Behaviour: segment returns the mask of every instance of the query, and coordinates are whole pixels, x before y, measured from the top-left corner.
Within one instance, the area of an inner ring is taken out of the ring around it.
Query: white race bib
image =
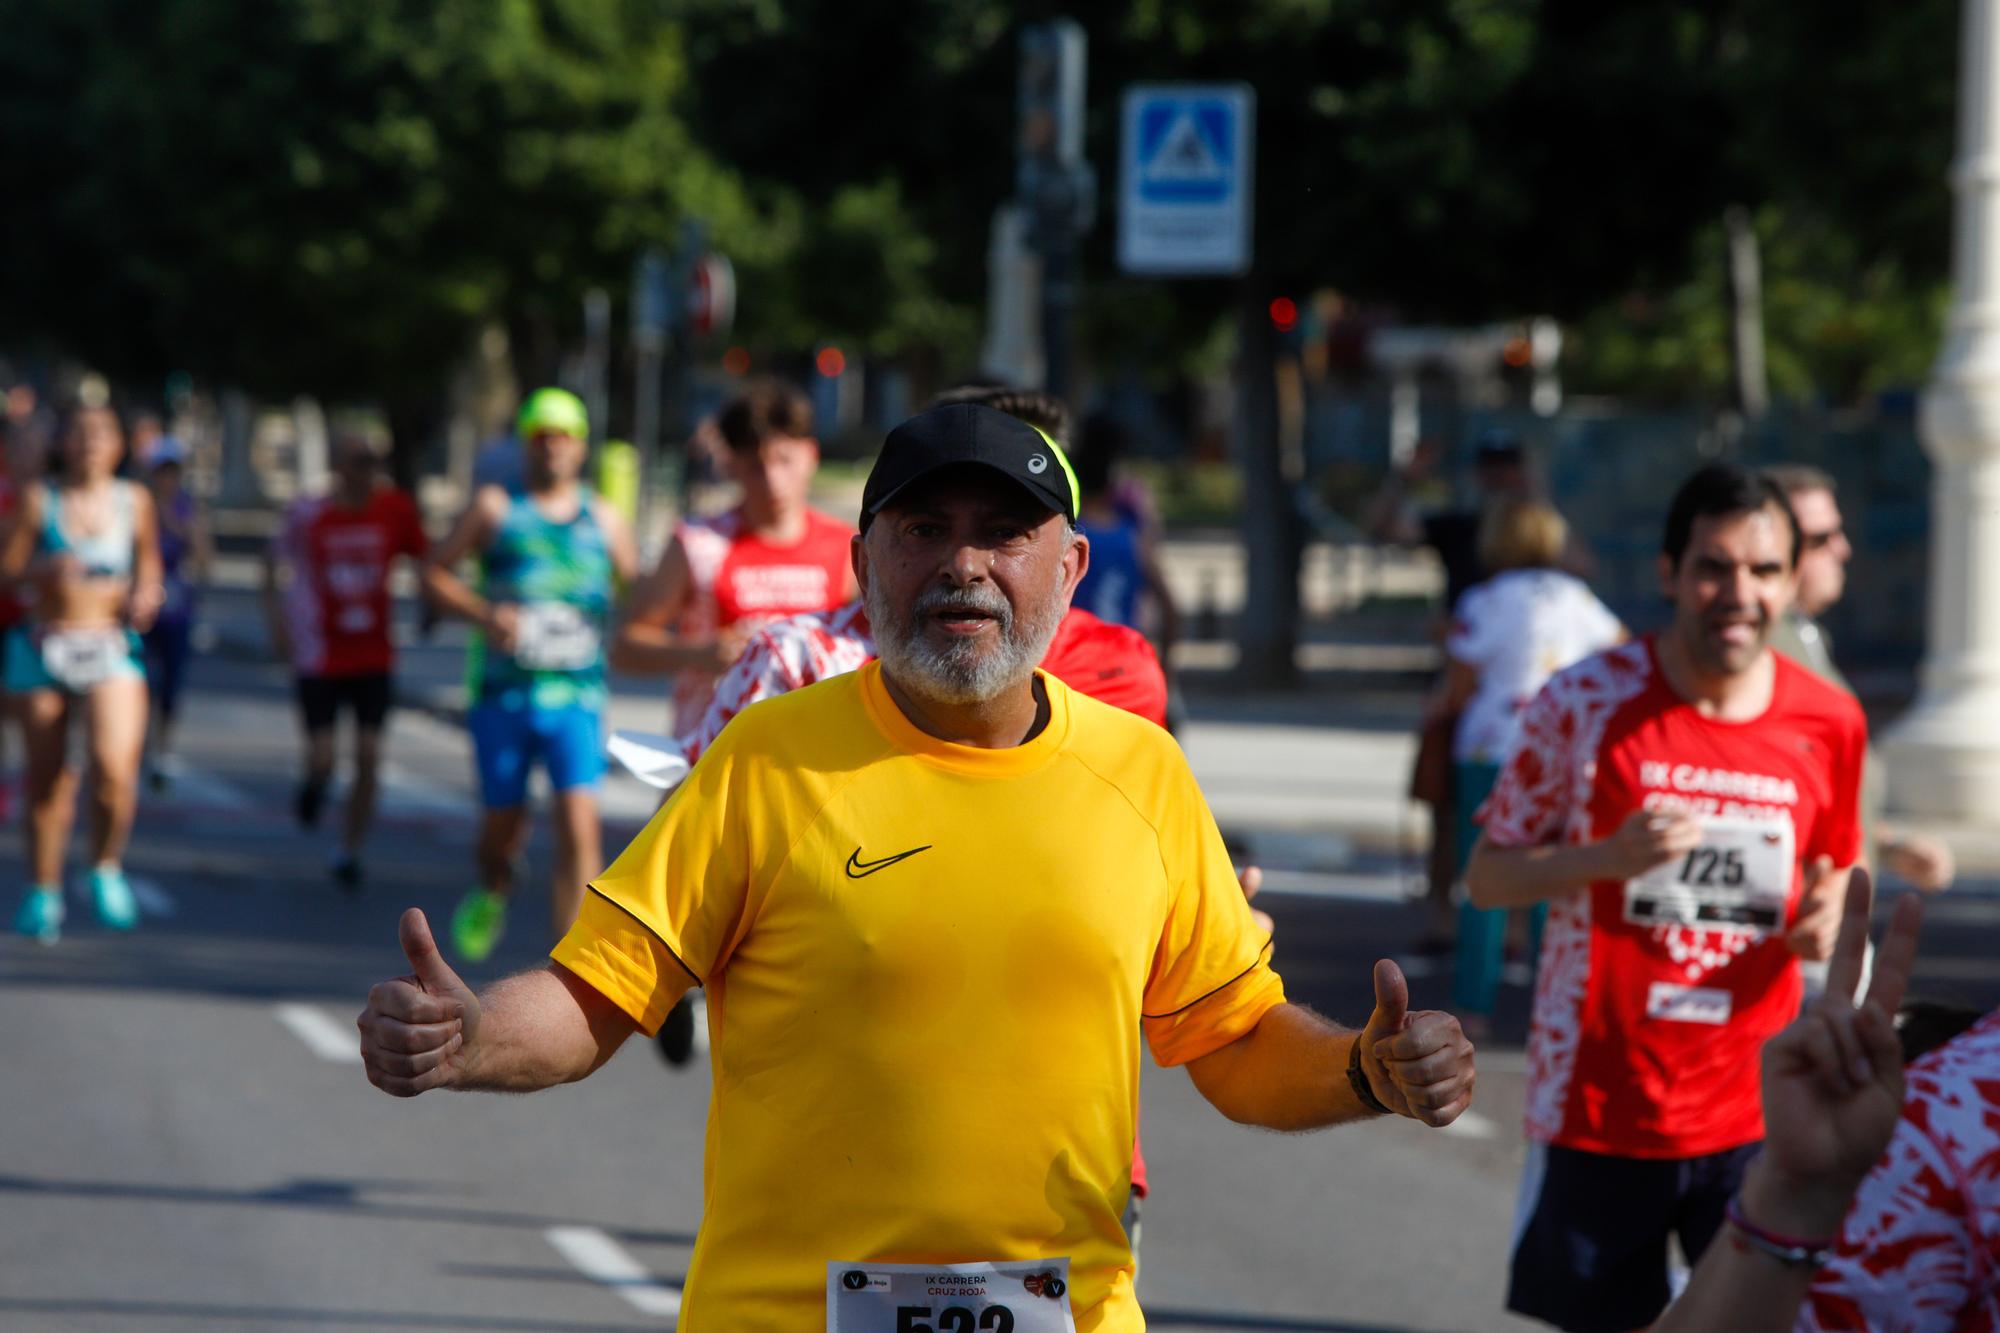
[[[357,635],[373,632],[376,624],[374,607],[365,602],[347,602],[340,605],[333,617],[335,629],[344,634]]]
[[[1626,883],[1625,918],[1628,923],[1645,926],[1680,926],[1760,937],[1782,930],[1797,864],[1793,828],[1789,820],[1765,821],[1728,817],[1702,817],[1702,843],[1680,857]]]
[[[524,604],[518,608],[516,661],[527,670],[570,671],[586,669],[598,661],[601,640],[598,628],[581,608],[567,603],[544,602]]]
[[[828,1264],[827,1333],[1075,1333],[1069,1297],[1069,1259],[1058,1258],[1032,1261],[924,1265],[832,1262]]]
[[[110,678],[128,658],[126,632],[113,627],[51,631],[42,638],[41,651],[44,668],[54,680],[68,691],[82,693]]]

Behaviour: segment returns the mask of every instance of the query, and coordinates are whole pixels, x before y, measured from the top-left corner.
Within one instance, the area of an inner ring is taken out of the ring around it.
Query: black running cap
[[[1035,499],[1075,523],[1081,503],[1076,480],[1067,457],[1051,436],[1011,415],[978,404],[956,403],[934,407],[900,424],[889,433],[865,483],[862,501],[862,526],[911,484],[942,468],[971,463],[987,466],[1015,481]]]

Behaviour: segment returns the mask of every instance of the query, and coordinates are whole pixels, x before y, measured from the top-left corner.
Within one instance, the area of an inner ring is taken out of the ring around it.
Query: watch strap
[[[1348,1080],[1357,1099],[1371,1112],[1378,1115],[1394,1114],[1392,1109],[1383,1103],[1374,1092],[1361,1063],[1363,1034],[1357,1033],[1351,1045],[1347,1073]]]

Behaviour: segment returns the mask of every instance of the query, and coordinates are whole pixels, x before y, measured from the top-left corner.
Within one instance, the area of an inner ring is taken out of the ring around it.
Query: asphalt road
[[[54,949],[0,940],[0,1327],[11,1329],[642,1329],[671,1327],[698,1217],[707,1065],[673,1073],[637,1041],[585,1084],[521,1098],[441,1094],[397,1102],[367,1085],[353,1051],[352,1020],[373,980],[402,971],[394,921],[412,903],[441,921],[469,879],[471,815],[467,745],[449,724],[423,715],[397,715],[383,820],[362,893],[344,896],[324,874],[331,833],[298,830],[288,813],[297,748],[284,677],[273,667],[209,660],[198,665],[182,745],[191,770],[169,793],[146,800],[130,862],[147,918],[130,936],[104,933],[73,900],[73,928]],[[1399,1121],[1294,1137],[1251,1132],[1222,1121],[1175,1071],[1146,1071],[1143,1132],[1155,1190],[1145,1215],[1141,1296],[1154,1328],[1194,1330],[1462,1330],[1523,1328],[1498,1312],[1519,1161],[1520,1035],[1526,993],[1510,988],[1483,1069],[1476,1117],[1444,1134]],[[1368,964],[1415,933],[1414,910],[1380,888],[1302,874],[1264,900],[1279,922],[1279,963],[1294,998],[1355,1022],[1368,1012]],[[1926,980],[1986,1004],[2000,997],[2000,898],[1978,885],[1933,912],[1925,941]],[[535,964],[548,940],[532,905],[476,981]],[[615,847],[652,806],[646,790],[622,781],[609,794]],[[20,882],[19,834],[4,832],[0,852],[10,883]],[[1417,1004],[1441,1003],[1446,977],[1416,975]]]

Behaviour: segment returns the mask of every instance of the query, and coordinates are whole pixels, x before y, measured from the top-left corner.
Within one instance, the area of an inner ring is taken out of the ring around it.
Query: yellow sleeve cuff
[[[551,952],[552,957],[629,1015],[649,1037],[656,1033],[678,996],[698,981],[658,936],[592,886],[586,890],[579,918]]]
[[[1157,1063],[1165,1068],[1182,1065],[1222,1048],[1253,1030],[1265,1014],[1285,1001],[1282,979],[1268,964],[1270,946],[1267,942],[1255,963],[1231,981],[1184,1008],[1171,1014],[1142,1016],[1143,1030]]]

